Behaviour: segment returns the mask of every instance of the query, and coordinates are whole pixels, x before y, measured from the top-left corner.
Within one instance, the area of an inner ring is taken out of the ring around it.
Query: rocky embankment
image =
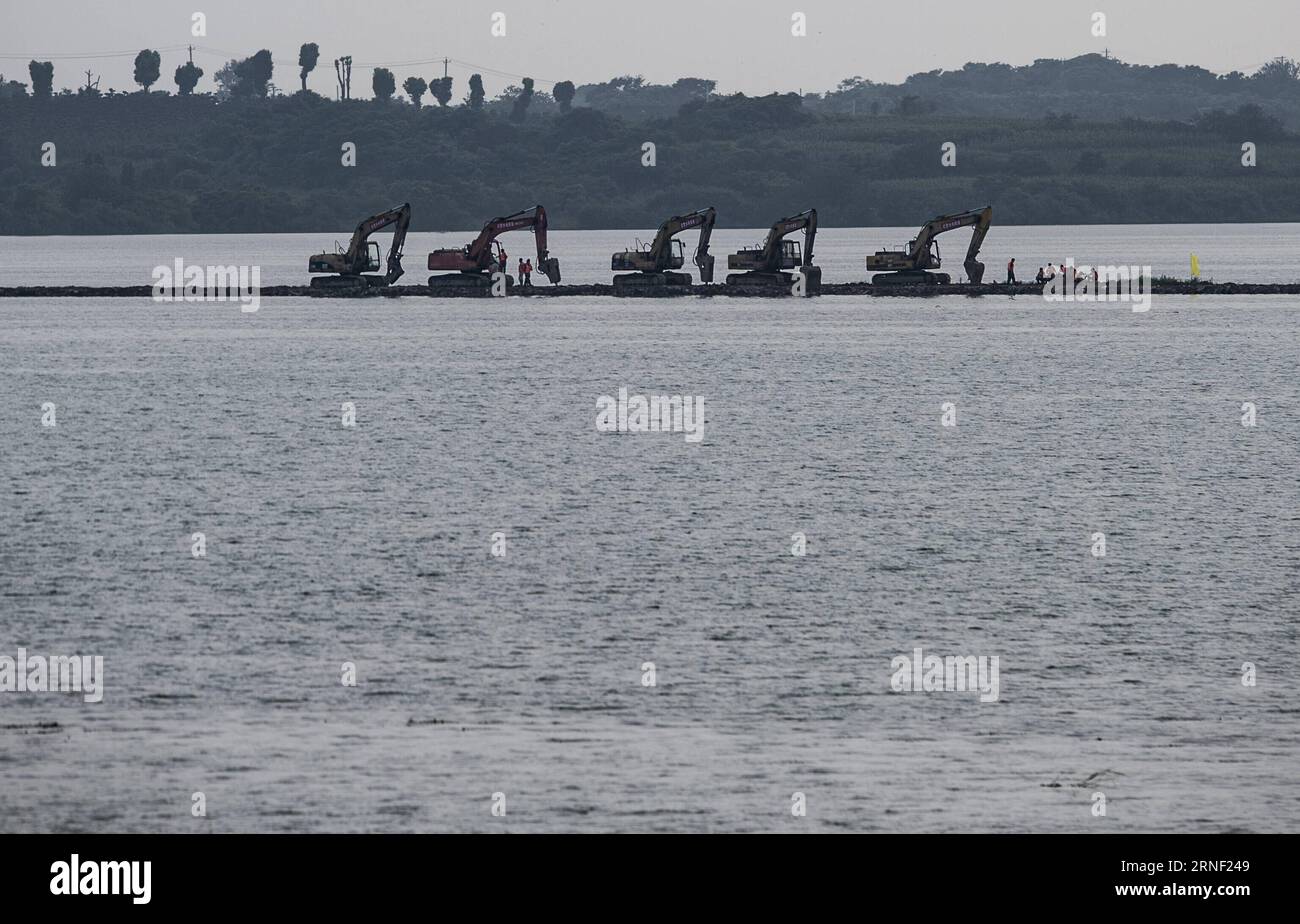
[[[864,281],[847,283],[822,283],[820,296],[927,297],[950,295],[980,296],[1013,295],[1037,296],[1042,294],[1042,286],[1032,283],[1010,284],[970,284],[879,286]],[[353,298],[397,297],[480,298],[490,296],[489,292],[478,287],[455,288],[440,286],[435,291],[424,285],[401,285],[346,291],[318,289],[304,286],[267,286],[259,289],[262,298],[287,297]],[[152,286],[18,286],[0,287],[0,298],[140,298],[153,296]],[[1300,283],[1270,284],[1195,282],[1154,282],[1151,288],[1153,294],[1192,294],[1221,295],[1300,294]],[[716,284],[699,284],[686,287],[672,287],[656,292],[638,292],[634,297],[722,296],[727,297],[789,297],[788,289]],[[562,285],[511,288],[510,295],[527,298],[605,296],[615,295],[612,284]]]

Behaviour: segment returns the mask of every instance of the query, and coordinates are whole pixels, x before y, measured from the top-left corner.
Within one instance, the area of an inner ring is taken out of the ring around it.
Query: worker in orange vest
[[[1015,276],[1015,259],[1013,258],[1007,263],[1007,284],[1009,285],[1018,283]]]

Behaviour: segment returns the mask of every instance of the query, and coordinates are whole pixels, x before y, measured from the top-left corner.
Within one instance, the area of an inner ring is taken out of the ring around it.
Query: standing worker
[[[1011,258],[1007,266],[1007,285],[1018,284],[1015,275],[1015,259]]]
[[[525,285],[530,286],[532,285],[531,280],[531,275],[533,268],[530,257],[524,262],[523,275]]]

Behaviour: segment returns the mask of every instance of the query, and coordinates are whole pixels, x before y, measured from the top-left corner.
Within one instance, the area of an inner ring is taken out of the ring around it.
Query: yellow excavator
[[[673,287],[689,287],[692,281],[689,273],[673,272],[684,266],[684,251],[682,243],[674,237],[684,231],[699,228],[699,237],[693,260],[699,271],[701,282],[712,283],[714,258],[708,251],[710,238],[716,219],[716,212],[713,206],[667,219],[660,227],[652,243],[644,246],[638,241],[636,249],[614,253],[611,260],[611,271],[625,274],[613,276],[614,295],[622,295],[643,293],[650,294]]]
[[[728,256],[728,269],[743,271],[728,274],[725,281],[729,285],[745,285],[789,288],[794,280],[793,274],[784,270],[797,269],[805,278],[807,295],[817,294],[820,290],[821,269],[813,265],[813,249],[817,227],[817,211],[810,209],[797,215],[780,219],[772,225],[763,243],[755,248],[743,249]],[[804,232],[803,246],[797,241],[784,240],[788,235],[799,230]]]
[[[904,250],[882,250],[866,257],[866,268],[876,273],[872,280],[872,285],[947,284],[951,282],[949,274],[928,272],[941,266],[937,237],[940,233],[972,225],[974,229],[963,266],[970,282],[978,284],[982,281],[985,267],[976,258],[991,224],[992,207],[986,207],[955,214],[939,216],[927,222]]]
[[[363,290],[370,287],[391,285],[404,274],[401,263],[403,245],[410,224],[411,206],[407,203],[365,219],[357,226],[346,251],[336,244],[336,252],[316,254],[309,258],[309,273],[328,274],[311,278],[311,288],[340,291]],[[390,225],[396,225],[387,258],[385,274],[381,275],[367,275],[380,269],[380,252],[378,243],[369,240],[370,236]]]

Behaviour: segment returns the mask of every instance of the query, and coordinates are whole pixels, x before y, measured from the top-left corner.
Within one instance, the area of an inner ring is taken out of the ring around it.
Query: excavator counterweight
[[[404,274],[401,264],[403,246],[411,218],[411,207],[408,203],[364,219],[357,227],[346,250],[336,247],[336,252],[315,254],[309,258],[309,273],[324,274],[311,279],[311,287],[317,289],[342,290],[363,290],[370,287],[392,285]],[[370,236],[390,225],[395,225],[392,242],[387,255],[384,275],[370,275],[380,269],[380,252],[378,243],[369,240]]]
[[[929,272],[942,266],[936,236],[949,230],[969,226],[974,228],[963,266],[970,282],[981,283],[985,266],[976,259],[991,224],[992,207],[986,207],[955,214],[939,216],[927,222],[904,251],[882,250],[866,257],[866,267],[877,274],[872,279],[872,285],[947,284],[952,280],[948,274]]]
[[[780,219],[772,225],[763,243],[753,248],[743,249],[728,256],[728,269],[744,271],[727,275],[726,280],[727,285],[791,288],[795,275],[785,271],[795,269],[805,278],[805,294],[814,295],[820,292],[821,270],[813,264],[813,251],[817,227],[817,214],[815,209],[810,209],[797,215]],[[784,240],[788,235],[800,230],[804,232],[803,247],[796,241]]]
[[[625,274],[613,276],[614,295],[662,294],[670,289],[677,291],[688,289],[692,283],[690,273],[674,272],[685,266],[683,246],[675,235],[699,227],[699,237],[693,260],[699,271],[701,282],[710,283],[713,277],[714,257],[709,252],[709,244],[716,217],[715,208],[710,207],[667,219],[659,228],[655,238],[650,245],[612,254],[611,271]]]
[[[507,232],[524,229],[532,229],[535,237],[537,257],[536,271],[544,275],[553,284],[558,284],[561,278],[558,258],[551,257],[547,248],[547,217],[545,209],[540,205],[506,216],[494,218],[487,222],[475,240],[461,248],[444,248],[428,253],[427,269],[439,273],[428,278],[429,287],[476,288],[490,289],[494,272],[504,273],[508,289],[514,284],[507,264],[507,257],[497,238]]]

